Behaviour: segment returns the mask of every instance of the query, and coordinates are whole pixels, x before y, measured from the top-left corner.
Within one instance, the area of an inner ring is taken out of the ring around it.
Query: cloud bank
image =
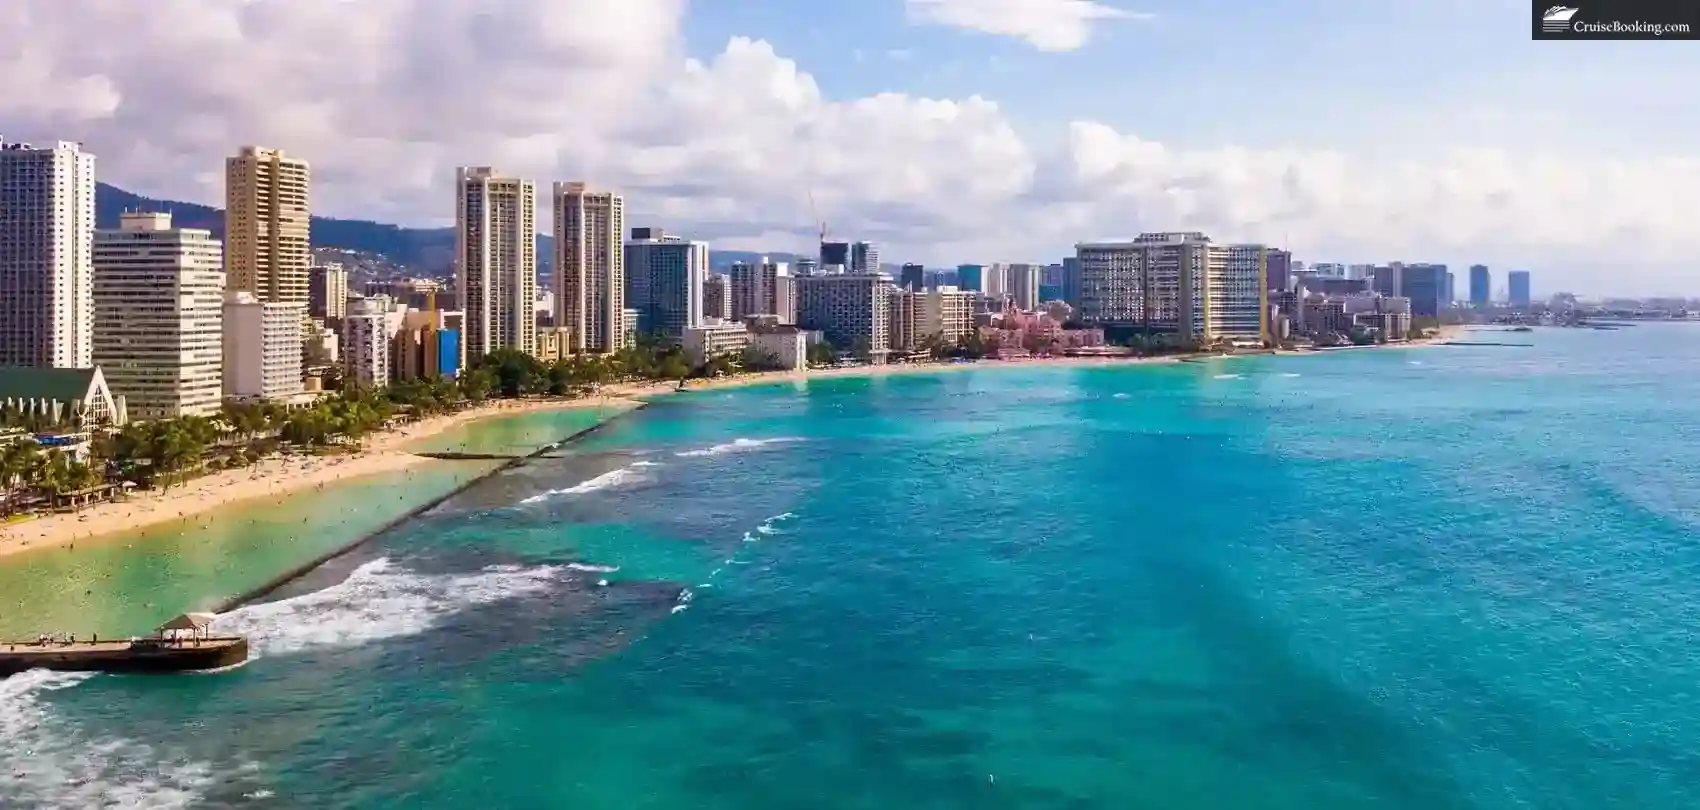
[[[14,140],[79,139],[98,155],[101,178],[141,193],[216,203],[222,198],[222,158],[244,142],[280,147],[314,162],[316,212],[418,225],[450,222],[454,167],[486,163],[540,180],[583,179],[627,193],[635,225],[650,222],[733,248],[802,249],[813,235],[809,197],[837,235],[881,241],[891,261],[1055,261],[1077,240],[1129,236],[1143,229],[1201,229],[1223,240],[1287,243],[1312,260],[1432,260],[1529,267],[1587,291],[1637,286],[1664,289],[1700,250],[1700,233],[1685,216],[1700,208],[1700,160],[1655,154],[1628,161],[1481,148],[1403,162],[1328,151],[1278,151],[1155,143],[1091,120],[1059,121],[1042,143],[1017,133],[1012,113],[988,98],[933,99],[892,92],[859,98],[828,98],[804,67],[759,39],[733,38],[712,59],[689,59],[679,48],[683,0],[160,0],[146,4],[11,0],[0,12],[0,132]],[[1049,32],[1022,22],[1018,0],[931,3],[934,18],[1024,38],[1038,47],[1068,47],[1102,9],[1084,0],[1054,0]]]

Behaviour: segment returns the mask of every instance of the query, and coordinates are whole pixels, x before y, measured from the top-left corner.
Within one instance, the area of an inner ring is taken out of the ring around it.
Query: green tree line
[[[0,516],[9,516],[28,501],[55,502],[58,497],[103,485],[166,488],[211,471],[245,466],[282,451],[328,453],[357,451],[366,436],[398,419],[418,419],[475,406],[490,399],[532,396],[585,396],[606,383],[713,376],[778,367],[778,358],[759,350],[715,358],[693,367],[681,349],[649,340],[608,355],[576,355],[548,364],[517,350],[503,349],[479,359],[456,378],[424,378],[378,387],[347,386],[305,407],[292,409],[275,402],[226,403],[217,416],[193,416],[129,424],[117,430],[93,430],[86,463],[60,448],[40,446],[30,433],[78,429],[76,422],[52,423],[36,415],[17,413],[0,423],[16,429],[10,442],[0,433]]]

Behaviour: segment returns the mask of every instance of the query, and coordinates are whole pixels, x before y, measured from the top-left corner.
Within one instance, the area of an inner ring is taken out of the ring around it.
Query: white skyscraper
[[[1019,309],[1032,311],[1038,309],[1040,296],[1040,281],[1041,267],[1034,264],[1018,264],[1010,264],[1005,270],[1004,274],[1007,285],[1005,292],[1014,302]]]
[[[395,376],[392,366],[392,345],[403,324],[407,311],[407,306],[395,303],[387,295],[353,300],[342,321],[340,345],[346,380],[364,386],[379,386],[389,384]]]
[[[456,246],[458,302],[465,313],[464,351],[470,362],[504,346],[527,352],[534,351],[536,324],[536,187],[532,181],[498,174],[492,167],[463,167],[457,171],[457,233]]]
[[[38,147],[0,142],[0,366],[83,368],[92,366],[93,305],[94,155],[82,152],[78,143],[64,142]]]
[[[225,281],[222,244],[205,229],[172,229],[170,213],[124,213],[119,231],[97,231],[94,241],[94,307],[93,362],[101,367],[112,393],[126,398],[129,418],[148,420],[217,413],[222,400],[222,312]]]
[[[593,192],[582,182],[553,184],[556,324],[570,329],[571,351],[610,352],[621,348],[624,340],[625,268],[621,238],[624,232],[623,197],[609,192]]]
[[[303,394],[303,334],[304,306],[295,303],[263,301],[248,291],[226,290],[224,297],[222,315],[222,361],[223,392],[226,397],[242,399],[290,400]]]
[[[872,274],[880,272],[880,253],[878,249],[873,243],[865,241],[858,241],[850,245],[850,258],[848,272],[855,274]]]

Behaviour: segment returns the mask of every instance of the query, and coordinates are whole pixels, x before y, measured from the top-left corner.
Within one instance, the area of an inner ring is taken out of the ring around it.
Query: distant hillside
[[[365,251],[384,255],[392,261],[421,273],[446,274],[450,266],[454,249],[455,233],[453,228],[409,228],[369,221],[314,217],[310,225],[313,246]],[[208,229],[223,238],[223,209],[186,202],[146,198],[105,183],[97,183],[95,204],[97,228],[116,228],[125,210],[163,211],[172,213],[175,225]],[[724,270],[736,262],[752,262],[765,255],[779,261],[795,261],[795,255],[782,253],[768,254],[745,251],[710,251],[711,267]],[[553,253],[553,238],[548,235],[538,235],[537,244],[539,263],[545,274],[549,271]]]

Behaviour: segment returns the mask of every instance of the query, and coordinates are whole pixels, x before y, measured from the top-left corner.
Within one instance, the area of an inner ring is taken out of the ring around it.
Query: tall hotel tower
[[[625,306],[625,270],[622,239],[624,233],[623,198],[615,193],[590,191],[583,182],[555,183],[553,187],[555,296],[559,325],[570,329],[571,351],[610,352],[621,348],[627,331],[623,322]]]
[[[310,168],[306,161],[290,157],[280,150],[247,145],[226,161],[225,257],[228,290],[249,292],[262,302],[300,305],[305,313],[309,300],[309,273],[311,265],[309,200]]]
[[[125,397],[131,419],[157,419],[216,414],[222,404],[222,316],[225,281],[222,246],[207,229],[174,229],[169,213],[123,213],[119,230],[97,231],[94,243],[95,285],[94,362],[100,366],[113,393]]]
[[[0,366],[87,368],[92,365],[93,306],[94,155],[82,152],[78,143],[64,142],[40,146],[0,141]]]
[[[457,170],[457,232],[456,237],[457,295],[465,314],[464,352],[470,362],[500,348],[512,348],[529,353],[535,350],[536,319],[535,314],[537,270],[535,228],[536,186],[532,181],[498,174],[492,167],[464,167]]]

